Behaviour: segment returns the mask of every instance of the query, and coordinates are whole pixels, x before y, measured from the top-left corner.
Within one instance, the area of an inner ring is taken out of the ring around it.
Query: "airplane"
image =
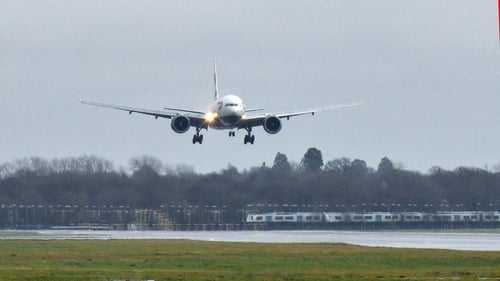
[[[277,114],[267,113],[250,116],[248,113],[265,110],[262,108],[247,108],[241,97],[234,95],[227,95],[219,97],[217,81],[217,70],[215,62],[214,65],[214,100],[208,107],[206,111],[167,107],[163,108],[165,110],[154,110],[131,107],[79,100],[83,104],[96,106],[126,111],[130,114],[137,113],[153,116],[157,119],[162,118],[171,119],[171,127],[174,132],[179,133],[185,133],[193,126],[196,130],[192,140],[193,145],[197,143],[202,144],[203,140],[203,135],[199,133],[203,129],[229,130],[229,137],[235,137],[235,130],[245,129],[247,133],[244,138],[244,144],[249,143],[253,145],[255,140],[255,135],[252,134],[252,128],[262,126],[265,132],[272,134],[278,133],[282,127],[281,119],[286,118],[288,121],[291,117],[310,114],[313,115],[318,112],[347,107],[357,106],[361,104],[361,101],[348,103],[287,112]]]

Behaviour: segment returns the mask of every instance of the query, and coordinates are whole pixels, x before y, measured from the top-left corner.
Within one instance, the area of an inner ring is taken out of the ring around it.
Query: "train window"
[[[292,216],[285,216],[285,220],[293,221],[294,219],[294,217]]]
[[[341,216],[335,216],[335,220],[341,220],[342,219]]]
[[[499,220],[500,218],[499,216],[494,216],[495,221],[496,220]]]
[[[373,216],[364,216],[364,219],[367,220],[372,220],[373,218]]]
[[[420,220],[420,216],[414,216],[413,219],[416,220]]]
[[[318,216],[314,216],[314,220],[320,220],[320,217]]]
[[[283,216],[275,216],[275,220],[283,220]]]
[[[392,219],[392,216],[385,216],[385,219],[388,220]]]
[[[408,220],[412,220],[412,216],[406,216],[405,219]]]
[[[364,218],[361,216],[355,216],[357,215],[353,216],[353,219],[356,220],[361,220]]]
[[[263,217],[261,216],[256,216],[255,219],[257,221],[262,221],[263,219]]]
[[[312,216],[306,216],[306,220],[312,220]]]
[[[472,216],[471,217],[472,220],[476,220],[479,218],[475,215],[474,215]]]

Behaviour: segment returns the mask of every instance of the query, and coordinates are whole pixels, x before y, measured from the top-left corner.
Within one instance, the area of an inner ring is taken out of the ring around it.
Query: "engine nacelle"
[[[281,121],[278,117],[274,116],[269,116],[265,118],[264,121],[263,127],[266,132],[270,134],[274,134],[278,133],[281,129],[282,125],[281,126]]]
[[[188,117],[181,115],[179,115],[172,118],[171,125],[172,130],[176,132],[177,133],[184,133],[188,131],[190,126],[190,122]]]

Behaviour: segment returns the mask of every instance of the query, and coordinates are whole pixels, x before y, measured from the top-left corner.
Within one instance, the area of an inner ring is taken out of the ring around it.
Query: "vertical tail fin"
[[[218,100],[219,98],[218,91],[217,80],[217,76],[216,63],[214,60],[214,100]]]

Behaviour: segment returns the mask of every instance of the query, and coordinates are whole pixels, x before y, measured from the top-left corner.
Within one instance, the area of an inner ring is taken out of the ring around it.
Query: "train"
[[[426,223],[462,223],[473,222],[500,223],[500,212],[496,211],[487,212],[483,211],[450,211],[448,212],[437,212],[433,213],[419,212],[365,212],[361,213],[355,212],[283,212],[261,213],[248,214],[246,218],[247,223],[342,223]]]

